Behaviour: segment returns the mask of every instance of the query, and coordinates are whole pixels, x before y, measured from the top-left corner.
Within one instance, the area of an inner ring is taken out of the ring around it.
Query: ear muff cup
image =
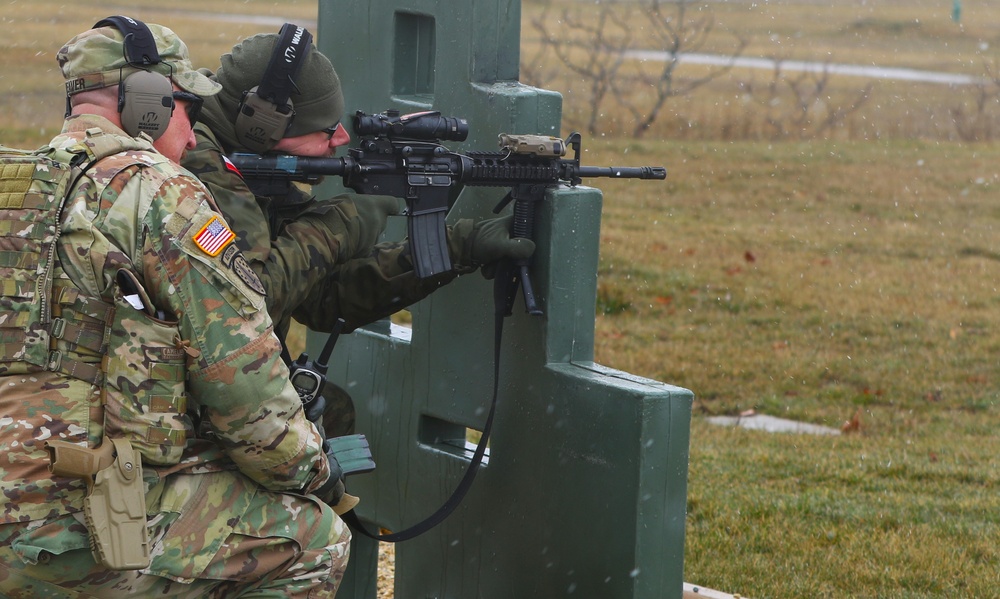
[[[295,80],[312,50],[312,34],[303,27],[290,23],[285,23],[280,30],[260,83],[244,92],[234,122],[235,132],[238,142],[251,152],[264,153],[270,150],[284,137],[295,116],[291,96],[297,89]]]
[[[287,99],[283,104],[276,104],[261,97],[257,92],[259,86],[255,86],[246,92],[239,107],[234,127],[237,138],[248,150],[262,154],[270,149],[281,140],[288,129],[295,114],[291,100]]]
[[[169,78],[161,74],[148,71],[139,71],[126,77],[120,85],[119,94],[119,108],[123,129],[134,138],[142,131],[155,140],[163,134],[169,125],[174,105],[172,94],[173,88]]]

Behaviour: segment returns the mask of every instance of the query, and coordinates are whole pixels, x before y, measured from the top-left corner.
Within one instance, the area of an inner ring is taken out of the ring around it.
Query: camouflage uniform
[[[4,497],[0,523],[0,596],[9,597],[152,597],[333,597],[347,563],[350,533],[334,511],[310,493],[327,481],[330,471],[317,430],[306,418],[283,363],[259,287],[200,183],[154,150],[147,137],[131,138],[102,116],[72,116],[50,146],[55,149],[85,150],[94,164],[79,181],[63,207],[52,286],[51,309],[67,321],[72,335],[53,335],[52,347],[63,359],[46,369],[21,362],[5,329],[0,376],[0,488]],[[148,405],[152,386],[129,382],[127,374],[112,382],[100,373],[117,363],[139,365],[153,358],[129,353],[144,348],[142,326],[133,329],[138,344],[111,347],[106,357],[91,347],[112,314],[125,309],[115,283],[121,270],[132,273],[158,323],[175,331],[174,355],[182,355],[185,407],[174,417],[185,440],[178,459],[146,464],[144,477],[152,562],[142,570],[110,570],[94,562],[81,512],[86,488],[82,480],[49,474],[45,440],[58,439],[94,447],[104,438],[103,388],[117,385],[125,395]],[[24,263],[7,251],[0,270],[6,280],[15,280]],[[217,225],[215,256],[198,236],[214,219]],[[179,41],[168,29],[156,28],[158,49],[166,39]],[[25,217],[3,209],[2,219],[12,226]],[[15,237],[31,227],[7,226],[4,234]],[[185,67],[175,63],[175,83]],[[78,372],[99,373],[83,381]],[[0,319],[9,328],[10,313]],[[14,286],[3,286],[5,297]]]
[[[267,293],[267,308],[275,323],[286,325],[291,317],[315,331],[329,332],[338,318],[345,319],[347,331],[388,316],[422,299],[460,274],[474,269],[458,265],[454,271],[421,280],[414,275],[407,242],[373,243],[379,231],[358,231],[360,236],[373,241],[355,255],[344,255],[337,240],[351,230],[351,218],[357,221],[355,204],[373,201],[369,197],[345,193],[330,199],[320,200],[295,187],[289,197],[259,197],[250,191],[237,171],[225,160],[224,154],[241,150],[226,143],[226,130],[232,127],[215,98],[209,98],[203,110],[201,122],[195,127],[197,148],[187,153],[182,164],[204,183],[238,236],[238,243],[252,268],[262,281]],[[453,255],[460,255],[459,239],[453,239]]]
[[[526,251],[529,256],[534,247],[529,240],[511,241],[505,230],[490,257],[481,252],[474,260],[473,243],[487,221],[461,220],[448,228],[448,246],[454,269],[422,280],[414,274],[408,241],[374,243],[382,230],[371,230],[358,215],[379,198],[349,193],[321,200],[295,186],[287,196],[256,197],[224,155],[248,151],[239,140],[235,125],[243,93],[259,84],[278,37],[265,33],[247,38],[222,57],[217,73],[202,68],[200,72],[223,86],[218,95],[207,99],[195,130],[197,145],[181,162],[207,186],[238,237],[236,241],[266,292],[267,308],[281,337],[293,318],[316,332],[330,332],[339,318],[344,320],[346,332],[394,313],[422,299],[460,275],[474,271],[480,263]],[[345,108],[338,78],[329,60],[314,48],[294,84],[297,91],[290,96],[296,113],[284,137],[293,138],[326,130],[341,119]],[[330,383],[324,392],[328,405],[324,425],[330,437],[353,432],[354,403],[345,391]],[[345,237],[356,234],[358,243],[344,244]]]
[[[292,187],[288,195],[266,197],[253,194],[224,155],[244,150],[234,130],[235,108],[244,89],[223,89],[224,102],[217,97],[207,99],[195,131],[197,147],[185,155],[182,164],[205,184],[238,237],[236,242],[265,289],[267,306],[279,337],[283,340],[293,319],[317,332],[331,332],[339,319],[344,319],[345,332],[386,317],[414,303],[461,274],[474,269],[458,266],[454,271],[419,280],[413,273],[408,243],[387,242],[374,245],[382,227],[374,228],[357,214],[378,199],[350,193],[320,200],[298,187]],[[337,121],[344,108],[338,80],[328,60],[314,49],[298,84],[303,92],[294,96],[296,116],[286,136],[312,133]],[[353,400],[345,389],[328,381],[323,390],[326,408],[322,419],[328,436],[353,434],[356,414]],[[267,42],[275,36],[260,35],[240,43],[221,60],[231,78],[223,80],[232,85],[233,73],[243,68],[263,68],[247,54],[251,48],[271,50]],[[201,73],[214,80],[215,74],[204,68]],[[344,252],[345,246],[359,248],[355,253]],[[358,239],[358,243],[344,243],[350,235]]]

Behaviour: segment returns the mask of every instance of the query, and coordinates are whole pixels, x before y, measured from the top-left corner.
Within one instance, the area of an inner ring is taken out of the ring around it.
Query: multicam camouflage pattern
[[[53,262],[52,245],[58,236],[58,223],[64,194],[71,181],[71,169],[42,155],[0,147],[5,159],[0,168],[0,207],[4,211],[0,215],[0,341],[0,362],[22,361],[37,367],[45,367],[49,361],[49,307],[52,296],[52,279],[50,274]],[[67,151],[63,156],[67,161],[75,155]]]
[[[208,477],[201,475],[177,475],[151,490],[149,509],[159,514],[150,520],[150,536],[155,552],[149,569],[110,573],[94,564],[87,544],[86,528],[71,516],[27,525],[0,525],[0,597],[15,599],[101,597],[227,598],[240,595],[250,585],[256,598],[333,597],[340,584],[349,555],[350,533],[343,521],[312,497],[253,493],[255,484],[237,472],[221,472]],[[232,506],[229,497],[244,499]]]
[[[120,269],[117,274],[113,316],[108,324],[109,330],[102,397],[105,435],[129,440],[133,448],[140,453],[145,464],[174,465],[180,461],[187,440],[195,436],[194,423],[188,412],[188,397],[185,386],[188,360],[197,356],[197,351],[180,343],[181,336],[176,323],[155,318],[154,304],[133,274],[128,269]]]
[[[54,438],[96,446],[104,437],[100,384],[19,361],[0,363],[0,584],[0,596],[11,596],[27,575],[37,590],[54,583],[66,597],[79,593],[150,596],[147,590],[169,588],[186,596],[228,596],[250,576],[270,581],[273,596],[333,596],[347,556],[348,531],[327,506],[298,492],[308,493],[325,483],[330,471],[316,429],[306,418],[283,365],[262,296],[238,271],[239,251],[208,255],[191,238],[214,214],[201,184],[154,152],[146,140],[128,138],[103,117],[85,116],[69,118],[63,133],[50,144],[58,151],[84,144],[92,154],[105,157],[89,170],[65,205],[53,279],[53,310],[91,334],[100,320],[99,307],[122,299],[115,277],[122,268],[134,274],[153,312],[177,332],[174,348],[183,351],[186,370],[187,417],[192,418],[197,437],[187,439],[177,465],[144,467],[153,558],[150,568],[138,571],[105,571],[95,565],[80,514],[85,490],[83,481],[50,475],[44,441]],[[54,339],[53,348],[68,360],[100,369],[101,353],[75,341],[81,337]],[[121,374],[117,385],[132,392],[145,383]],[[145,335],[138,319],[122,326],[120,333]],[[117,355],[120,370],[141,343]],[[174,376],[163,376],[167,395],[176,395]]]
[[[139,70],[127,64],[124,49],[124,35],[116,28],[108,26],[86,31],[74,37],[59,50],[56,56],[57,61],[66,81],[66,90],[69,95],[87,90],[117,85],[123,78]],[[153,37],[161,62],[147,68],[169,77],[182,89],[203,97],[215,95],[222,87],[193,68],[185,43],[169,28],[150,23],[146,25]]]

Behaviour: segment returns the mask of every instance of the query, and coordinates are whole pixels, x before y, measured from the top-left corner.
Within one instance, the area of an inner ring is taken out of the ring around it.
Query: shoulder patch
[[[235,275],[249,287],[263,296],[266,296],[266,291],[260,279],[252,269],[240,250],[239,250],[235,244],[228,247],[221,257],[223,265],[231,269]]]
[[[217,216],[212,216],[209,220],[192,238],[196,246],[210,256],[216,256],[231,242],[235,239],[235,235],[221,218]]]
[[[227,156],[223,155],[222,157],[227,170],[236,174],[242,178],[242,174],[236,166]]]

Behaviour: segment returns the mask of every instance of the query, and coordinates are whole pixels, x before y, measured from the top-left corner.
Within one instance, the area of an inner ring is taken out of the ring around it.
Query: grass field
[[[1000,597],[1000,490],[998,424],[1000,301],[996,283],[1000,269],[1000,147],[957,141],[954,107],[975,105],[973,89],[877,81],[871,100],[840,130],[816,139],[770,139],[760,121],[761,105],[738,98],[741,81],[767,81],[767,72],[734,71],[729,77],[673,104],[657,128],[641,141],[615,137],[628,123],[606,122],[607,136],[587,141],[587,164],[665,164],[669,173],[666,185],[602,183],[605,194],[595,354],[599,363],[692,389],[696,396],[691,441],[685,580],[749,597]],[[1000,2],[964,0],[962,24],[952,23],[947,0],[797,2],[748,0],[706,4],[718,23],[705,51],[726,52],[734,31],[749,40],[744,55],[919,68],[979,75],[993,62],[1000,43]],[[6,3],[2,12],[0,144],[37,145],[52,136],[62,120],[61,82],[52,57],[60,44],[95,19],[127,9],[114,5],[80,6],[38,0]],[[204,19],[203,3],[181,0],[168,12],[145,0],[128,13],[170,25],[189,41],[197,63],[209,66],[240,37],[275,26]],[[710,426],[702,416],[751,410],[836,427],[857,416],[861,429],[837,438],[771,434]],[[313,1],[240,2],[239,13],[315,19]],[[525,56],[531,54],[531,18],[563,6],[554,0],[524,3]],[[587,100],[577,82],[563,81],[567,116],[573,120]],[[829,97],[848,97],[865,84],[854,77],[833,78]],[[996,98],[987,98],[980,112],[984,129],[1000,116]]]
[[[656,198],[633,188],[606,189],[596,353],[599,362],[694,389],[685,579],[751,597],[895,597],[996,596],[998,569],[997,385],[998,267],[997,149],[938,143],[695,144],[607,142],[593,160],[633,154],[638,162],[662,155],[671,166],[669,190]],[[838,428],[858,413],[861,431],[839,437],[816,437],[725,429],[708,425],[701,415],[738,413],[749,410]]]

